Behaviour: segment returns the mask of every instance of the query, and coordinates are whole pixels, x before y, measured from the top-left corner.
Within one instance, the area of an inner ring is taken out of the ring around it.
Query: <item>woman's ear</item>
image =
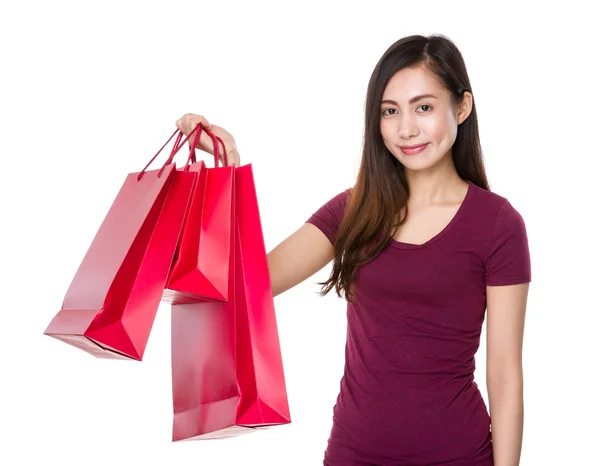
[[[473,96],[471,92],[465,91],[463,95],[462,101],[457,105],[457,124],[459,125],[463,123],[467,119],[471,112],[473,103]]]

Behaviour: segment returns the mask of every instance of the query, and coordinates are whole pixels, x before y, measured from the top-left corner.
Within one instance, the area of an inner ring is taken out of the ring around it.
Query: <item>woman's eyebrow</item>
[[[422,94],[424,95],[419,95],[412,98],[409,101],[410,104],[414,103],[422,99],[427,98],[432,98],[436,100],[437,96],[430,94]],[[398,105],[396,101],[388,99],[381,101],[381,104],[390,103],[388,104]]]

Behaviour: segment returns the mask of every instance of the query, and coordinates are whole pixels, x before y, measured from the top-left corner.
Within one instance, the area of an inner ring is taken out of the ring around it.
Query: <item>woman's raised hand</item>
[[[240,166],[240,157],[233,136],[223,128],[211,123],[202,115],[187,113],[177,120],[176,125],[183,134],[187,135],[193,131],[196,126],[200,124],[222,140],[227,154],[227,165]],[[211,154],[214,154],[214,148],[212,138],[203,130],[196,146],[196,147]],[[219,149],[221,164],[224,160],[223,148],[219,142]],[[192,136],[188,141],[191,145]]]

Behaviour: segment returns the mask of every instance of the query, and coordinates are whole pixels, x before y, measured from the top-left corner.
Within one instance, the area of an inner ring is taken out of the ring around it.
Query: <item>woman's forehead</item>
[[[388,83],[383,93],[382,100],[393,100],[397,102],[413,103],[417,97],[425,95],[432,95],[438,98],[442,98],[445,89],[433,75],[420,68],[407,68],[400,70],[394,74]]]

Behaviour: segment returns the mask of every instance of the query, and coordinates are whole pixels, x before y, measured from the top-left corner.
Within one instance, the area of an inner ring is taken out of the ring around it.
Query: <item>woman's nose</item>
[[[399,139],[410,139],[418,134],[418,130],[416,122],[414,118],[410,115],[402,115],[398,120],[398,135]]]

